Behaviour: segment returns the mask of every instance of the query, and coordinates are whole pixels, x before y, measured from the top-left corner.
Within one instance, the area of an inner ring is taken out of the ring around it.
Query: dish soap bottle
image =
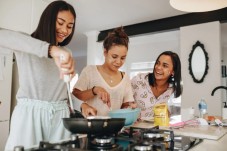
[[[207,103],[206,103],[204,98],[202,98],[199,102],[198,106],[199,110],[199,115],[200,113],[199,117],[201,118],[204,118],[207,113]]]

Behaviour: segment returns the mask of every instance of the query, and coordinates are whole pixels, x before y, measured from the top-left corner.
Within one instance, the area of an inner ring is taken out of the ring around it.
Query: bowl
[[[141,110],[139,109],[141,108],[130,109],[132,108],[128,108],[126,109],[120,109],[114,110],[109,112],[109,116],[112,118],[125,118],[125,126],[128,126],[133,124],[137,119],[139,115]]]

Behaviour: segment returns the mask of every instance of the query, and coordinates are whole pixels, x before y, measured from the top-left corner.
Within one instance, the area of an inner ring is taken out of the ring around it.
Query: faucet
[[[212,90],[211,96],[213,96],[216,90],[220,89],[224,89],[227,90],[227,87],[225,86],[219,86],[215,88]]]

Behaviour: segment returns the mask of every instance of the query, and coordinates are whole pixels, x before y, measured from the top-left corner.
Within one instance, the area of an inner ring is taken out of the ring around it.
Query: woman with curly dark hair
[[[110,32],[103,42],[105,62],[101,65],[91,65],[84,68],[74,88],[73,93],[77,98],[85,102],[81,106],[82,112],[84,116],[93,115],[104,115],[102,116],[108,115],[108,112],[112,109],[119,109],[123,107],[129,107],[127,106],[135,107],[129,76],[124,72],[120,71],[119,69],[125,62],[127,56],[129,39],[127,35],[124,31],[122,27],[118,27],[112,32]]]

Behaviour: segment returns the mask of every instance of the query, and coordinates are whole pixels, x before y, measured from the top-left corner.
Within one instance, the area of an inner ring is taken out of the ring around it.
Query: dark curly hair
[[[129,40],[128,35],[124,32],[123,27],[119,27],[113,30],[113,31],[108,33],[107,37],[104,39],[103,46],[106,50],[107,51],[113,46],[118,45],[122,45],[126,47],[128,50],[128,46]]]

